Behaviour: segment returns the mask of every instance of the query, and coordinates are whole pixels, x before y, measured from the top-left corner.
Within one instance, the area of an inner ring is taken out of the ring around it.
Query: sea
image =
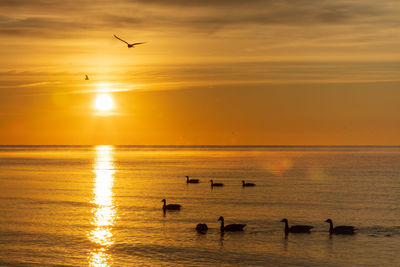
[[[0,146],[0,266],[400,266],[400,147],[360,146],[123,146],[101,145],[97,146]],[[351,225],[358,229],[355,235],[329,235],[328,217],[337,225]],[[298,224],[314,226],[310,234],[285,234],[282,218],[288,218],[289,226]],[[220,232],[219,216],[224,216],[225,224],[237,223],[246,224],[243,232]],[[167,204],[181,204],[181,210],[163,212],[162,199],[166,199]],[[194,229],[198,223],[206,223],[210,229],[205,233],[199,233]],[[197,184],[186,184],[186,176],[201,181]],[[242,187],[242,180],[255,184],[255,187]],[[211,188],[210,179],[225,186]]]

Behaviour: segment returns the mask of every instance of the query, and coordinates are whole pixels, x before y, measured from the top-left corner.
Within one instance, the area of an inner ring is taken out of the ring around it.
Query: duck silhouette
[[[355,231],[358,229],[353,226],[339,226],[333,227],[333,223],[331,219],[327,219],[325,222],[329,223],[330,225],[329,233],[332,235],[332,234],[336,234],[349,235],[355,234]]]
[[[164,199],[160,202],[164,202],[163,207],[163,209],[164,211],[169,210],[179,210],[181,209],[181,205],[179,204],[170,204],[166,205],[166,199]]]
[[[211,187],[221,187],[225,184],[221,183],[214,183],[212,179],[210,180],[211,184]]]
[[[208,228],[207,224],[202,223],[198,223],[200,224],[197,224],[196,229],[197,232],[204,234],[207,232]]]
[[[187,180],[186,182],[189,183],[199,183],[199,179],[189,179],[189,176],[186,176]]]
[[[219,221],[221,221],[221,224],[220,229],[221,233],[225,232],[230,232],[243,231],[243,228],[247,225],[245,224],[230,224],[225,226],[224,223],[224,217],[222,216],[220,216],[218,220]]]
[[[246,183],[243,179],[242,181],[242,187],[252,187],[256,185],[253,183]]]
[[[294,225],[290,227],[288,225],[288,220],[285,218],[280,221],[285,223],[285,230],[284,228],[285,234],[292,233],[310,233],[310,231],[313,227],[314,226],[304,225]]]

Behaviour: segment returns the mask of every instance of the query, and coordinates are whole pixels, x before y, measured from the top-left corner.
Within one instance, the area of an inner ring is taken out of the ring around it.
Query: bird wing
[[[127,44],[129,44],[129,43],[118,37],[119,36],[114,35],[115,38]]]
[[[133,43],[132,45],[136,45],[145,44],[147,42],[141,42],[137,43]]]

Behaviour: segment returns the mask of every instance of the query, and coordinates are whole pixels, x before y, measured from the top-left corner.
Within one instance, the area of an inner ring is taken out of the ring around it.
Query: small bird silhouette
[[[87,76],[85,73],[85,80],[89,80],[88,74]]]
[[[132,48],[133,46],[133,49],[135,45],[145,44],[145,42],[131,43],[133,44],[131,44],[120,38],[114,34],[113,36],[117,39],[127,44],[128,48]]]
[[[246,183],[243,179],[242,181],[242,187],[252,187],[256,185],[253,183]]]
[[[225,184],[221,183],[214,183],[213,180],[210,180],[211,184],[211,187],[215,187],[213,186],[220,187],[221,187]]]

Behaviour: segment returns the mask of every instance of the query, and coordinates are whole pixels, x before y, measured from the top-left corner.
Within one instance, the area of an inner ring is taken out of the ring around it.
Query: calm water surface
[[[177,265],[194,266],[237,265],[272,266],[400,266],[400,147],[118,147],[108,146],[86,147],[0,146],[0,266],[58,265],[71,266],[132,266]],[[360,232],[353,236],[329,236],[327,218],[332,218],[335,224],[356,225]],[[281,218],[289,218],[289,224],[309,224],[315,227],[311,234],[292,234],[285,238]],[[227,223],[246,223],[245,232],[220,234],[217,219],[222,215]],[[169,202],[183,205],[182,211],[162,213],[162,198]],[[206,235],[197,234],[193,228],[200,222],[207,223],[210,229]],[[225,183],[225,187],[210,189],[209,178]],[[185,174],[201,180],[199,184],[185,184]],[[257,183],[255,188],[241,188],[241,180]]]

